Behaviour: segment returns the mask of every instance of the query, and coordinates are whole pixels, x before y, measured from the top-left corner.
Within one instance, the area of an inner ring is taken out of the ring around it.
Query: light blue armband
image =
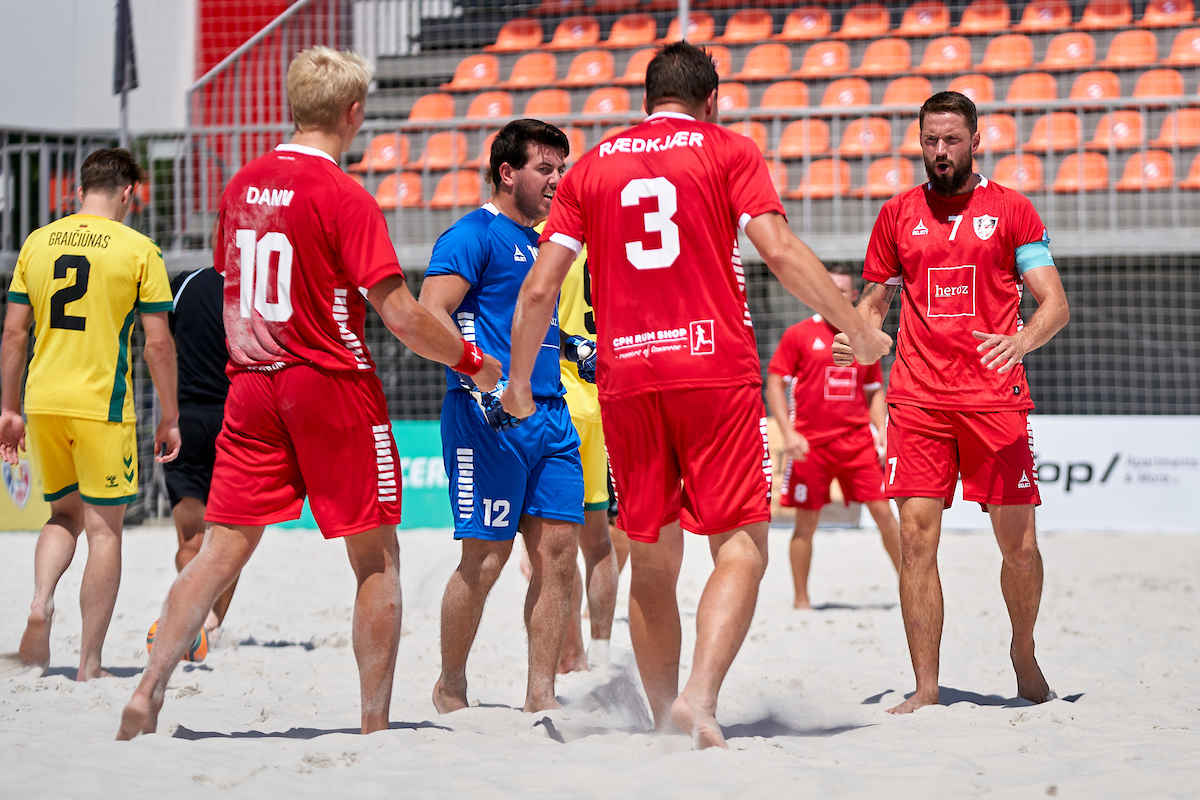
[[[1043,266],[1054,266],[1054,262],[1049,249],[1049,236],[1045,233],[1041,240],[1025,244],[1018,247],[1015,252],[1016,258],[1016,265],[1018,273],[1024,275],[1027,271]]]

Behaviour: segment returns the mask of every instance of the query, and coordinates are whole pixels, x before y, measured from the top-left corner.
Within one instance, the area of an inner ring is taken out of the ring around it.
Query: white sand
[[[4,797],[169,796],[271,796],[474,797],[478,796],[645,797],[1105,797],[1194,797],[1200,793],[1200,536],[1061,534],[1043,536],[1047,583],[1038,633],[1040,663],[1061,699],[1035,708],[1017,699],[1007,656],[1008,628],[998,584],[999,556],[989,535],[946,534],[940,556],[948,609],[942,655],[943,706],[895,719],[883,711],[913,687],[892,574],[873,531],[819,533],[811,593],[827,610],[792,612],[785,531],[772,531],[770,566],[751,633],[726,683],[718,715],[733,751],[690,752],[686,737],[649,735],[629,643],[625,570],[613,641],[614,668],[607,674],[575,674],[559,680],[566,709],[542,715],[521,714],[526,655],[519,608],[525,584],[511,564],[492,594],[468,668],[473,708],[439,718],[428,699],[438,669],[437,614],[442,590],[458,551],[446,532],[402,533],[405,622],[388,733],[357,736],[359,694],[348,634],[353,583],[341,546],[310,532],[270,531],[243,576],[223,636],[203,665],[181,667],[172,680],[158,735],[116,744],[118,716],[145,662],[144,636],[173,577],[173,531],[143,527],[127,534],[123,585],[105,652],[105,666],[122,677],[86,684],[72,683],[79,640],[78,588],[85,547],[60,585],[49,675],[7,667],[0,696],[0,768]],[[0,534],[0,589],[7,612],[0,626],[0,650],[16,650],[32,588],[33,534]],[[696,600],[709,566],[706,548],[691,536],[679,589],[685,616],[684,669],[689,665]]]

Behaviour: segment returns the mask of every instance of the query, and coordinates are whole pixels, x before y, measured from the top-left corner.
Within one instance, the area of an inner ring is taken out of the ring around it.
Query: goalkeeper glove
[[[595,342],[581,336],[574,335],[566,338],[563,343],[563,357],[577,364],[579,377],[589,383],[596,384],[596,376],[597,348]]]
[[[513,428],[520,424],[523,420],[512,415],[504,410],[500,397],[507,385],[507,381],[500,381],[492,392],[483,392],[477,389],[470,390],[470,394],[482,411],[486,421],[494,430],[499,431]]]

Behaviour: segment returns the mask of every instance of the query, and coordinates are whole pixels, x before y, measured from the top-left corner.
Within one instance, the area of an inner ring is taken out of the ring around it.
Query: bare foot
[[[90,668],[81,666],[76,675],[76,681],[81,682],[102,678],[110,678],[114,676],[111,673],[97,666]]]
[[[221,621],[214,612],[210,610],[204,624],[204,629],[209,632],[211,632],[217,629],[221,623]]]
[[[793,606],[794,610],[811,610],[812,607],[810,601],[806,598],[794,600]]]
[[[48,667],[50,659],[49,641],[53,614],[52,610],[39,610],[31,610],[19,647],[19,657],[23,665],[32,666]]]
[[[1042,703],[1055,698],[1050,689],[1036,660],[1031,651],[1027,656],[1020,655],[1014,650],[1009,650],[1017,679],[1018,695],[1034,703]]]
[[[528,698],[522,710],[528,713],[533,713],[547,710],[560,709],[562,706],[552,694],[550,697],[536,699]]]
[[[452,691],[443,685],[441,678],[438,678],[432,693],[432,701],[435,708],[441,715],[468,707],[465,681],[460,691]]]
[[[675,727],[691,736],[694,749],[700,750],[715,747],[728,749],[728,745],[713,715],[702,711],[688,701],[684,696],[680,695],[673,703],[670,710],[671,722]]]
[[[122,712],[121,723],[115,739],[122,741],[130,740],[140,734],[155,733],[157,725],[157,719],[161,704],[156,707],[149,699],[140,694],[135,693]]]
[[[558,663],[557,670],[557,674],[565,674],[576,671],[584,671],[588,670],[588,663],[585,654],[580,651],[570,655],[561,655]]]
[[[887,710],[888,714],[906,714],[911,713],[923,707],[938,704],[939,700],[939,694],[936,689],[932,694],[916,692],[903,702]]]

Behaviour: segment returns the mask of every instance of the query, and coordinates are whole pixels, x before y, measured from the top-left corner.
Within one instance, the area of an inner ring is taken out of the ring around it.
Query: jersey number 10
[[[285,322],[292,316],[293,310],[290,293],[294,248],[285,234],[277,232],[267,232],[260,240],[253,229],[237,229],[236,242],[240,255],[240,316],[249,319],[252,308],[268,321]],[[268,299],[268,290],[273,287],[274,299]]]

